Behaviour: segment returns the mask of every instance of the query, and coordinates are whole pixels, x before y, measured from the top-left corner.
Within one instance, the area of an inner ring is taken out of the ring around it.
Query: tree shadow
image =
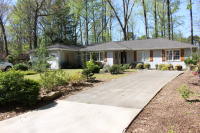
[[[188,102],[192,103],[196,103],[200,102],[200,100],[198,99],[195,99],[191,100],[185,100]]]
[[[50,101],[52,102],[46,102],[46,106],[43,102],[44,105],[42,106],[41,104],[41,108],[40,106],[37,110],[44,110],[55,107],[57,104],[57,102],[53,101],[55,102]]]

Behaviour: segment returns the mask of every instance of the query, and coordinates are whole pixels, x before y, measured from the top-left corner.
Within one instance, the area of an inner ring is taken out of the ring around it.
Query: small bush
[[[171,64],[167,64],[165,65],[168,69],[169,70],[173,70],[173,65]]]
[[[184,85],[179,88],[177,88],[177,89],[182,97],[183,98],[186,100],[193,94],[193,92],[189,90],[191,89],[187,86]]]
[[[130,69],[131,65],[130,67],[130,64],[123,64],[122,66],[124,70]]]
[[[147,64],[144,64],[144,69],[150,69],[151,65],[149,63],[145,63]]]
[[[166,65],[164,64],[159,64],[158,67],[159,70],[163,70],[161,69]]]
[[[130,65],[131,69],[135,69],[137,64],[138,63],[131,63]]]
[[[75,74],[71,74],[69,77],[69,83],[77,84],[82,83],[85,79],[83,74],[79,73],[73,73]]]
[[[86,62],[86,68],[88,69],[93,73],[99,73],[100,71],[100,67],[96,64],[95,63],[93,60],[91,61]]]
[[[14,68],[15,70],[19,70],[26,71],[30,68],[29,67],[27,64],[23,63],[21,63],[14,65],[13,69]]]
[[[176,65],[175,67],[175,71],[176,70],[180,71],[184,68],[180,65]]]
[[[159,70],[164,70],[162,71],[167,70],[173,70],[173,65],[171,64],[159,64],[158,67]]]
[[[86,68],[87,69],[83,69],[82,73],[84,77],[85,76],[87,80],[88,81],[94,79],[93,77],[94,73],[93,74],[91,70]]]
[[[160,65],[156,64],[155,66],[157,71],[158,70],[158,66]]]
[[[95,64],[97,64],[100,68],[101,70],[103,67],[103,63],[101,62],[95,62]]]
[[[102,70],[102,72],[106,73],[110,72],[109,69],[110,71],[110,66],[109,65],[105,65]]]
[[[0,72],[0,105],[7,105],[5,106],[11,105],[15,105],[30,106],[35,105],[37,101],[37,99],[39,95],[39,90],[40,88],[39,83],[36,82],[31,80],[25,79],[24,78],[23,74],[22,74],[19,72],[15,71],[11,70],[13,71],[4,72]]]
[[[8,62],[12,63],[16,63],[15,62],[16,57],[13,55],[9,55],[5,58],[9,61]]]
[[[162,67],[161,70],[164,71],[169,70],[168,65],[167,67],[166,65]]]
[[[41,74],[40,73],[41,81],[40,79],[42,87],[45,89],[46,89],[47,92],[51,92],[54,88],[58,86],[67,84],[69,80],[69,75],[67,75],[64,71],[60,70],[55,70],[57,71],[47,71]]]
[[[136,66],[136,69],[144,69],[144,65],[142,63],[138,63]]]
[[[109,71],[110,71],[111,74],[119,74],[123,73],[123,67],[122,69],[121,65],[114,64],[116,65],[111,66]]]

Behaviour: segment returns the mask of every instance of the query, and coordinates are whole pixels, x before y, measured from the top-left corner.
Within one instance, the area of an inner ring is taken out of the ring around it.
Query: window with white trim
[[[179,61],[180,59],[180,50],[166,50],[166,60],[169,61]]]
[[[91,59],[89,58],[92,57],[94,61],[103,61],[103,52],[90,52],[92,53],[87,53],[86,56],[86,60],[88,61]],[[91,55],[91,56],[90,56],[90,55]]]
[[[180,50],[174,50],[173,53],[173,60],[177,61],[180,60]]]

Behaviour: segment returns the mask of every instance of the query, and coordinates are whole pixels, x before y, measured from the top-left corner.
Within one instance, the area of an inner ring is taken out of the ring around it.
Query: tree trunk
[[[110,36],[109,34],[110,38],[110,41],[112,41],[112,16],[110,16],[110,26],[109,24]]]
[[[154,12],[155,26],[155,37],[157,38],[158,37],[158,33],[157,22],[157,0],[154,0]]]
[[[163,4],[162,11],[163,9],[162,16],[163,14],[162,19],[162,26],[163,36],[164,38],[166,34],[164,33],[166,32],[165,25],[165,2],[167,1],[163,0]]]
[[[194,44],[194,40],[193,29],[193,17],[192,4],[192,0],[190,0],[190,14],[191,28],[191,44]]]
[[[86,29],[85,28],[86,36],[86,40],[85,44],[88,45],[89,43],[89,33],[88,29],[89,31],[88,24],[88,0],[85,0],[85,7],[86,13],[85,17]]]
[[[0,24],[2,31],[4,43],[5,48],[5,52],[6,56],[9,54],[8,50],[8,46],[6,33],[5,28],[3,22],[3,21],[0,17]]]
[[[93,32],[94,38],[94,42],[97,43],[97,37],[96,32],[97,34],[96,30],[96,26],[95,17],[95,12],[94,8],[92,12],[93,26]]]
[[[167,5],[168,11],[167,9],[168,14],[167,12],[168,16],[168,37],[170,41],[171,39],[171,32],[170,28],[171,30],[170,17],[170,0],[167,0]]]
[[[36,11],[35,14],[34,18],[34,22],[33,35],[33,41],[34,49],[38,48],[37,47],[37,30],[38,16],[38,11]]]
[[[171,39],[174,40],[174,26],[173,19],[173,15],[171,13]]]
[[[80,35],[81,41],[81,45],[83,45],[83,41],[82,28],[82,22],[80,17],[80,24],[79,22],[80,26]]]
[[[146,38],[148,39],[149,38],[148,31],[148,22],[147,18],[146,7],[145,2],[146,1],[142,0],[143,10],[144,18],[145,22],[145,26]]]

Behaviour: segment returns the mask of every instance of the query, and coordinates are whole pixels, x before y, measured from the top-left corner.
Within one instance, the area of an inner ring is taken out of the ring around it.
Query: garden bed
[[[191,72],[185,72],[185,73],[166,85],[156,96],[144,109],[138,116],[131,124],[127,131],[127,133],[158,133],[162,132],[169,133],[190,133],[188,132],[195,133],[200,132],[200,118],[199,120],[200,115],[200,98],[198,97],[199,99],[193,99],[192,98],[190,102],[185,101],[180,95],[180,94],[177,90],[180,86],[185,85],[186,85],[191,88],[191,91],[198,93],[200,93],[200,81],[198,77],[193,75]]]

